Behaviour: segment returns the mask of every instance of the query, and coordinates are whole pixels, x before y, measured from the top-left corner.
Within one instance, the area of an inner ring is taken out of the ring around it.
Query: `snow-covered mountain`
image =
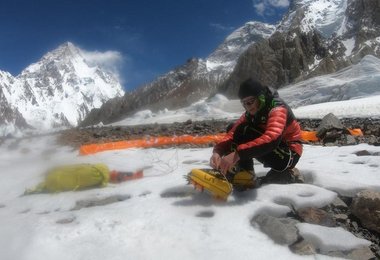
[[[218,46],[215,51],[210,54],[206,59],[196,59],[198,58],[189,59],[184,65],[177,68],[160,77],[155,81],[143,87],[143,92],[156,92],[163,84],[170,93],[160,93],[165,95],[165,99],[186,97],[185,104],[189,104],[210,93],[215,90],[217,86],[227,78],[233,70],[240,55],[253,43],[258,42],[271,36],[275,30],[275,26],[259,22],[248,22],[236,30],[225,39],[223,43]],[[166,101],[165,103],[174,107],[178,105]],[[189,88],[185,96],[183,91]]]
[[[246,78],[253,77],[268,85],[278,88],[294,82],[299,82],[312,77],[332,73],[351,65],[359,63],[364,56],[369,55],[380,57],[380,6],[378,0],[294,0],[288,12],[276,27],[276,31],[268,40],[252,45],[241,55],[233,72],[228,79],[219,87],[219,91],[236,97],[236,89],[240,82]]]
[[[289,105],[294,108],[315,104],[355,99],[366,98],[380,95],[380,59],[370,55],[366,56],[357,64],[352,65],[335,73],[315,77],[280,89],[279,93],[284,100],[287,100]]]
[[[91,109],[100,107],[104,103],[111,98],[122,96],[124,92],[116,75],[94,64],[83,51],[69,42],[67,42],[56,49],[46,54],[37,62],[29,66],[21,72],[21,74],[15,77],[6,72],[0,72],[0,97],[1,101],[0,114],[0,126],[2,130],[2,135],[17,129],[26,127],[26,124],[19,124],[20,117],[25,119],[26,123],[32,127],[38,129],[51,129],[52,127],[69,126],[76,126],[87,114]]]
[[[128,93],[122,98],[118,98],[106,103],[101,109],[95,109],[90,113],[82,124],[89,125],[100,122],[107,123],[117,120],[124,116],[133,112],[137,109],[150,108],[177,108],[186,106],[204,97],[208,96],[212,93],[216,92],[218,86],[226,80],[234,69],[240,55],[252,44],[263,40],[271,36],[276,26],[259,22],[248,22],[236,30],[231,34],[205,59],[191,58],[185,64],[174,69],[156,79],[156,80],[141,87],[132,92]]]
[[[224,41],[214,52],[209,55],[205,61],[207,71],[213,71],[218,69],[222,69],[228,74],[227,72],[231,72],[236,64],[237,60],[241,53],[245,51],[252,43],[258,42],[271,36],[275,30],[275,26],[269,24],[258,22],[253,21],[247,23],[230,34]]]
[[[294,0],[288,14],[284,18],[279,25],[279,30],[285,32],[295,27],[299,27],[302,32],[306,33],[311,32],[315,29],[325,37],[328,38],[334,34],[341,35],[346,29],[347,18],[345,14],[347,7],[347,2],[350,0]]]
[[[302,33],[305,34],[317,32],[325,39],[328,45],[337,45],[336,53],[342,48],[347,58],[359,53],[365,49],[372,49],[374,53],[379,54],[380,50],[379,46],[380,40],[380,20],[379,16],[380,6],[377,0],[294,0],[291,8],[288,14],[281,22],[278,27],[278,31],[286,32],[299,28]],[[331,49],[332,53],[333,54],[335,50]]]
[[[26,122],[24,118],[15,106],[10,103],[6,97],[5,91],[7,94],[5,87],[1,87],[4,86],[11,87],[15,80],[11,74],[6,72],[0,71],[0,130],[0,136],[4,136],[11,133],[17,132],[17,128],[27,128],[30,126]]]
[[[82,124],[89,125],[101,122],[108,123],[118,120],[138,110],[147,109],[172,109],[185,106],[200,99],[219,92],[229,97],[236,97],[237,89],[241,81],[249,77],[253,77],[270,86],[280,88],[289,84],[300,82],[316,76],[330,74],[352,65],[360,62],[363,57],[370,55],[380,58],[380,6],[378,0],[293,0],[290,5],[289,10],[277,25],[271,25],[255,22],[249,22],[229,35],[221,45],[204,60],[195,58],[189,60],[183,65],[171,71],[152,82],[120,98],[108,102],[101,108],[92,111]]]

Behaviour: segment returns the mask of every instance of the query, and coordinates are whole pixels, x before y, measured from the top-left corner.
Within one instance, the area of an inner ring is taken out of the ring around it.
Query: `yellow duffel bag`
[[[107,185],[109,178],[109,168],[104,164],[100,163],[98,164],[80,164],[56,167],[48,171],[45,178],[45,181],[39,184],[33,189],[26,190],[24,194],[29,194],[45,192],[51,192],[72,191],[90,188],[95,187],[101,187]]]

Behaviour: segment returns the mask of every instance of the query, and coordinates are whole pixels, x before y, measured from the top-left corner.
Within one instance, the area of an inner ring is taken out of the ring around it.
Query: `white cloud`
[[[289,0],[267,0],[269,1],[265,1],[267,2],[271,5],[275,7],[280,7],[284,8],[289,6]]]
[[[121,53],[117,51],[107,51],[103,52],[95,51],[89,51],[81,50],[83,56],[90,66],[98,66],[113,73],[119,74],[119,68],[123,61],[123,57]]]
[[[235,29],[235,28],[231,26],[227,26],[217,23],[210,23],[210,26],[222,31],[231,31]]]
[[[257,3],[259,4],[254,4],[254,7],[256,11],[259,15],[263,16],[266,8],[264,3]]]
[[[254,7],[257,13],[262,16],[269,15],[267,14],[273,13],[273,9],[278,8],[287,8],[289,5],[289,0],[266,0],[262,1],[258,0],[252,0],[253,4]]]

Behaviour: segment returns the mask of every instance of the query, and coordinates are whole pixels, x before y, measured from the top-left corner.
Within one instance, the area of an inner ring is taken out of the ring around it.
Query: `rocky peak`
[[[41,61],[47,61],[45,60],[54,61],[63,61],[77,57],[81,57],[81,53],[80,49],[70,42],[65,42],[67,43],[62,44],[55,49],[51,51],[44,55],[41,59]]]
[[[331,73],[361,61],[364,56],[369,55],[380,57],[380,29],[378,21],[378,16],[380,5],[379,1],[375,0],[364,1],[360,0],[300,0],[293,1],[288,12],[277,26],[277,30],[268,40],[253,44],[241,55],[235,68],[228,79],[219,87],[219,91],[231,96],[236,97],[236,89],[241,81],[249,77],[253,77],[270,86],[278,88],[290,83],[298,82],[316,76]]]
[[[324,37],[328,38],[335,34],[342,34],[346,20],[345,11],[347,7],[347,0],[295,0],[291,2],[289,11],[278,25],[278,31],[283,32],[301,31],[306,34],[313,31],[316,31]]]
[[[216,50],[207,57],[206,62],[208,71],[219,69],[223,69],[228,71],[232,71],[240,54],[250,45],[255,42],[258,42],[271,36],[275,30],[275,26],[260,22],[253,21],[247,23],[233,32],[225,39],[223,43],[218,46]]]
[[[357,40],[361,43],[365,40],[372,38],[380,37],[380,15],[379,17],[380,9],[380,5],[379,1],[373,0],[358,0],[354,1],[350,0],[347,9],[347,15],[348,19],[346,32],[347,38],[353,37],[357,34]]]
[[[0,88],[0,126],[2,126],[0,129],[0,136],[5,136],[11,133],[13,133],[17,132],[17,129],[23,129],[30,128],[30,126],[28,125],[23,117],[19,111],[9,103],[4,93],[5,89]]]
[[[71,43],[68,42],[61,45],[56,49],[44,55],[40,60],[24,69],[20,75],[14,78],[8,73],[2,72],[0,75],[0,86],[4,93],[8,108],[17,108],[17,110],[25,119],[27,123],[38,129],[50,129],[56,127],[62,127],[75,126],[83,119],[91,109],[99,107],[108,100],[116,96],[122,96],[124,92],[116,75],[99,65],[86,60],[86,53]]]
[[[57,68],[69,70],[72,65],[72,60],[77,57],[81,57],[79,49],[75,47],[72,43],[68,42],[61,45],[56,49],[46,54],[37,62],[28,66],[27,68],[22,71],[20,77],[28,77],[32,74],[43,74],[43,72],[50,71],[54,68],[57,69]]]

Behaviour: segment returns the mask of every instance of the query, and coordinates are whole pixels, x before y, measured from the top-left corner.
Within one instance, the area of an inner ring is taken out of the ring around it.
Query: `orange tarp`
[[[316,134],[317,134],[317,131],[305,131],[301,130],[301,137],[302,141],[308,141],[312,142],[319,141],[319,139]]]
[[[139,139],[120,141],[106,143],[90,144],[81,146],[79,151],[81,155],[86,155],[104,151],[108,150],[112,150],[132,148],[142,148],[155,147],[167,145],[192,144],[201,144],[216,143],[220,141],[225,137],[225,133],[215,135],[199,136],[193,136],[187,135],[168,137],[152,137],[144,139]]]
[[[362,133],[361,129],[357,128],[358,129],[347,129],[350,133],[351,135],[356,136],[363,136],[363,131]]]
[[[305,131],[301,130],[301,139],[304,141],[314,142],[319,141],[319,138],[317,136],[317,131]],[[363,136],[362,130],[358,128],[354,129],[347,128],[351,135],[356,136]]]
[[[167,145],[192,144],[201,144],[218,143],[227,135],[224,133],[213,135],[199,136],[181,135],[183,136],[164,137],[152,137],[144,139],[139,139],[120,141],[105,143],[82,145],[79,152],[82,155],[87,155],[109,150],[113,150],[133,148],[140,148],[157,147]],[[314,142],[319,141],[319,139],[316,134],[316,131],[301,131],[301,137],[302,141]],[[358,136],[364,135],[360,129],[348,129],[351,135]]]

